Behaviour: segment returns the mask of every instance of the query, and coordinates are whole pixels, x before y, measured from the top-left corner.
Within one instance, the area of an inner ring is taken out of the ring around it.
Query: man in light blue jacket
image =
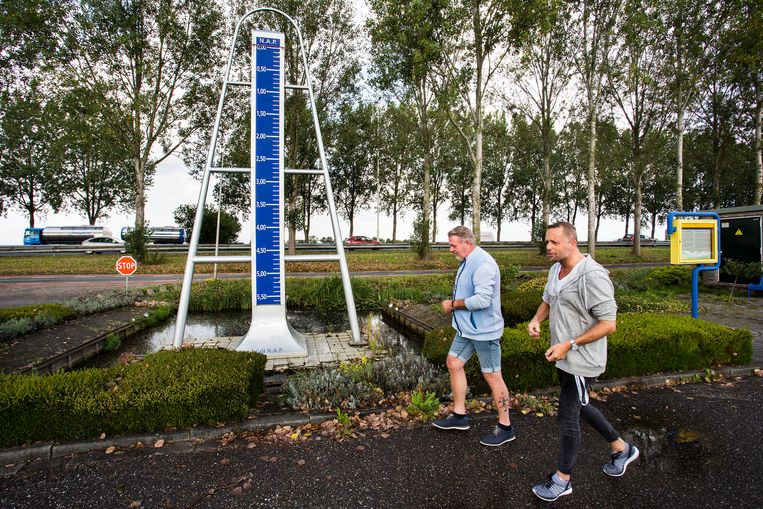
[[[499,446],[515,439],[515,433],[509,418],[509,393],[501,372],[501,354],[500,341],[503,334],[504,322],[501,311],[500,290],[500,273],[497,263],[488,253],[475,244],[475,237],[471,230],[460,225],[448,233],[450,250],[461,262],[456,275],[452,299],[442,301],[443,311],[452,314],[452,325],[456,331],[446,362],[449,371],[454,405],[453,412],[447,418],[433,421],[435,427],[448,430],[466,430],[470,428],[470,420],[466,413],[465,399],[468,385],[464,369],[465,363],[476,353],[478,357],[482,373],[490,388],[498,414],[498,423],[491,432],[480,440],[481,444],[488,446]]]
[[[561,437],[557,471],[549,475],[547,481],[533,486],[533,492],[542,500],[553,501],[572,492],[571,473],[579,451],[581,438],[580,417],[593,427],[609,444],[611,453],[610,461],[603,466],[604,474],[615,477],[622,476],[630,463],[638,459],[639,451],[636,446],[625,442],[611,424],[589,400],[590,387],[605,369],[607,358],[607,336],[615,331],[617,308],[613,288],[608,271],[588,256],[579,252],[575,227],[566,221],[549,225],[545,238],[548,258],[555,263],[550,269],[541,305],[528,325],[529,336],[540,338],[542,322],[548,317],[551,342],[545,353],[546,360],[555,363],[561,386],[558,409],[558,420]]]

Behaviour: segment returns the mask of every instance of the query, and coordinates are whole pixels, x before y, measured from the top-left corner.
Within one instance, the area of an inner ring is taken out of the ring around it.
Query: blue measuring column
[[[252,126],[253,146],[253,169],[254,261],[254,305],[281,305],[284,299],[282,247],[283,157],[283,56],[284,36],[279,33],[255,32],[254,65]]]
[[[236,349],[240,351],[255,351],[265,354],[270,358],[307,356],[307,350],[304,336],[292,328],[286,317],[284,256],[282,234],[284,230],[284,135],[284,37],[282,33],[254,31],[252,53],[251,128],[251,203],[252,225],[252,320],[249,330]]]

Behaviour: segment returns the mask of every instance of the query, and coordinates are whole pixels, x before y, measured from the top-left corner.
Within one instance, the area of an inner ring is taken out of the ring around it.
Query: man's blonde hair
[[[467,227],[461,225],[454,228],[448,232],[448,237],[455,236],[459,238],[463,241],[471,242],[472,246],[476,244],[474,233]]]

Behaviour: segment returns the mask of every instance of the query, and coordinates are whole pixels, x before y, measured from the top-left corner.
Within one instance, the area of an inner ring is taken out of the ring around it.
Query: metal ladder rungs
[[[253,260],[251,256],[228,255],[216,256],[198,255],[192,257],[194,264],[199,263],[249,263]]]
[[[227,167],[209,167],[210,172],[215,173],[251,173],[252,169],[251,168]]]
[[[293,169],[287,168],[283,171],[287,174],[294,174],[315,175],[322,175],[324,171],[317,169]]]
[[[335,261],[339,261],[340,259],[339,255],[321,254],[315,255],[284,255],[284,261],[291,262],[306,262]]]
[[[286,89],[301,90],[308,90],[308,87],[305,85],[300,85],[286,84],[284,85]]]
[[[251,82],[245,82],[233,81],[229,81],[228,80],[227,85],[236,86],[251,86]]]

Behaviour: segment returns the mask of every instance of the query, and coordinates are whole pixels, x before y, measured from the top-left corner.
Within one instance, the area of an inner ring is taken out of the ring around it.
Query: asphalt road
[[[383,435],[376,432],[354,439],[283,443],[240,436],[227,445],[214,441],[120,450],[109,456],[103,450],[61,458],[4,466],[0,481],[0,508],[109,508],[113,507],[190,508],[398,508],[402,507],[447,508],[546,507],[602,508],[758,508],[763,506],[763,483],[759,482],[760,445],[763,440],[763,379],[753,377],[724,383],[700,384],[609,394],[606,401],[594,401],[624,435],[641,449],[641,456],[620,479],[607,477],[600,469],[608,459],[606,443],[587,426],[583,427],[583,447],[573,474],[573,493],[551,505],[539,502],[529,489],[553,470],[558,444],[557,426],[554,417],[512,414],[518,439],[497,449],[479,445],[478,438],[492,427],[493,416],[477,418],[468,432],[445,432],[423,425]]]

